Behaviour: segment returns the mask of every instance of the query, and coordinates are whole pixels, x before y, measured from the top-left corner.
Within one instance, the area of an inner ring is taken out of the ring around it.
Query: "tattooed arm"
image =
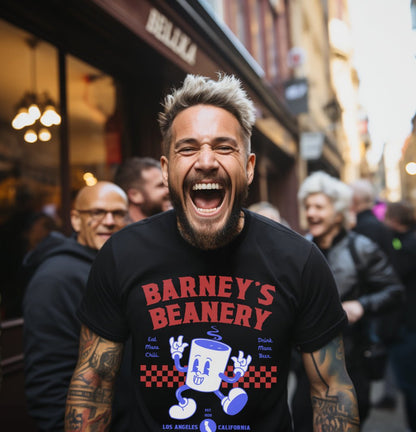
[[[99,336],[83,325],[81,330],[79,356],[77,365],[72,378],[67,397],[65,421],[65,432],[73,431],[82,432],[94,431],[101,432],[109,431],[111,420],[111,407],[114,383],[120,366],[123,348],[123,344],[110,341]]]
[[[343,341],[341,335],[319,350],[312,353],[305,353],[302,355],[305,368],[309,379],[311,390],[311,396],[313,411],[313,418],[314,432],[320,432],[324,431],[333,432],[356,432],[360,431],[359,422],[358,409],[355,391],[350,378],[347,373],[345,366]]]

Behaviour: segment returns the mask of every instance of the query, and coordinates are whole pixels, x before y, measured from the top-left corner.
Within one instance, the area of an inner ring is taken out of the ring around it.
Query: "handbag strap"
[[[359,282],[362,287],[365,288],[366,284],[365,283],[366,278],[365,277],[365,272],[364,267],[358,255],[355,243],[355,236],[350,233],[348,233],[348,246],[350,253],[355,265]]]
[[[367,290],[365,280],[366,282],[365,269],[363,263],[361,262],[357,252],[355,241],[355,236],[349,232],[348,237],[348,247],[356,268],[358,281],[361,288],[365,293]],[[380,337],[377,333],[376,325],[372,319],[366,320],[365,318],[360,321],[363,329],[364,335],[367,339],[370,344],[376,343],[380,341]]]

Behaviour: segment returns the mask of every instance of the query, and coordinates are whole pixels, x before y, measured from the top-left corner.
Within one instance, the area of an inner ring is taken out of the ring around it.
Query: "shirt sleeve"
[[[98,335],[115,342],[124,342],[127,338],[129,334],[125,311],[122,306],[120,287],[118,281],[118,271],[112,247],[111,237],[99,251],[90,271],[86,291],[78,311],[78,316],[81,322],[92,330]]]
[[[294,335],[295,344],[302,352],[312,352],[318,350],[339,334],[347,324],[347,318],[341,304],[333,275],[322,253],[312,244],[311,250],[302,273],[299,313]]]

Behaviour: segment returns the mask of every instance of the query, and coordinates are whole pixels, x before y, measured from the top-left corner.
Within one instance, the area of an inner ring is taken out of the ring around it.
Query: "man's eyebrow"
[[[190,138],[184,138],[179,140],[175,142],[174,147],[175,148],[177,148],[184,144],[193,144],[198,143],[198,140],[194,138],[188,137]]]
[[[237,145],[237,141],[235,138],[228,136],[219,136],[221,137],[217,137],[213,140],[214,142],[214,144],[216,144],[224,142],[230,142],[234,144],[235,145]]]
[[[230,142],[234,145],[237,145],[237,141],[235,138],[228,136],[218,136],[220,137],[216,137],[212,140],[213,144],[217,144],[225,142]],[[195,138],[189,137],[190,138],[185,138],[181,139],[176,142],[175,141],[174,147],[175,149],[179,147],[184,144],[198,144],[199,140]]]

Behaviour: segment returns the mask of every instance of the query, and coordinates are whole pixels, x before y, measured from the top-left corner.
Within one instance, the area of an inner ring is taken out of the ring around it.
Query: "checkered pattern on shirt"
[[[186,373],[177,371],[174,366],[166,365],[160,365],[153,364],[149,365],[140,365],[140,382],[144,383],[146,387],[153,387],[160,388],[165,387],[172,388],[176,388],[184,384],[185,382]],[[271,388],[277,381],[277,366],[265,367],[267,366],[260,366],[257,370],[255,366],[249,366],[248,370],[240,380],[232,384],[234,387],[251,388]],[[233,365],[228,365],[226,372],[226,376],[233,377]],[[231,385],[223,381],[221,386],[225,388]]]

